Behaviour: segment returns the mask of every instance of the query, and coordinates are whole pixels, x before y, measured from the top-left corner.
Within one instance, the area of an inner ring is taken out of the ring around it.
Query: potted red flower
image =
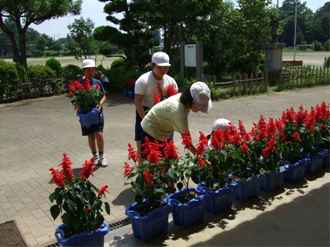
[[[185,147],[185,151],[178,162],[172,164],[168,172],[168,174],[173,181],[176,181],[177,192],[170,194],[167,199],[170,206],[172,207],[174,224],[182,226],[189,226],[200,223],[204,220],[205,198],[205,194],[199,194],[194,188],[189,188],[189,184],[193,173],[195,173],[198,167],[204,167],[206,164],[206,160],[201,156],[207,144],[207,139],[203,138],[200,143],[201,146],[193,147],[192,140],[189,132],[187,132],[182,134],[183,143]]]
[[[205,204],[207,211],[215,214],[223,212],[231,208],[233,200],[233,191],[235,187],[230,182],[229,176],[232,171],[230,162],[228,162],[228,157],[225,146],[223,141],[224,139],[223,131],[219,130],[214,131],[211,135],[211,142],[209,143],[208,138],[202,133],[200,133],[199,142],[196,149],[199,156],[197,175],[199,183],[197,187],[197,192],[205,195]],[[205,160],[205,162],[201,162],[200,160]]]
[[[129,143],[128,148],[128,155],[129,161],[125,162],[124,171],[124,175],[127,179],[131,187],[135,194],[134,203],[129,206],[126,210],[126,213],[132,221],[133,232],[135,237],[142,240],[148,240],[153,238],[162,234],[166,234],[168,230],[168,216],[170,212],[170,208],[164,200],[166,193],[172,190],[173,183],[167,175],[168,170],[171,165],[177,162],[178,156],[175,145],[172,140],[170,140],[162,144],[151,142],[147,138],[142,146],[142,157],[138,157],[138,154]]]
[[[103,202],[103,198],[108,190],[108,185],[101,186],[98,190],[88,179],[93,174],[95,167],[92,161],[86,160],[78,177],[74,177],[72,169],[72,163],[68,155],[64,154],[62,163],[58,166],[50,169],[52,180],[57,186],[54,192],[50,194],[49,199],[52,204],[50,212],[54,220],[60,215],[64,224],[57,227],[55,234],[56,239],[61,246],[103,246],[104,242],[104,236],[109,232],[109,226],[104,222],[103,211],[110,215],[110,207],[107,202]]]
[[[93,125],[97,125],[100,120],[99,116],[100,112],[97,106],[98,103],[101,99],[103,95],[99,84],[94,85],[88,80],[80,81],[76,80],[72,81],[68,84],[68,97],[72,98],[71,102],[72,102],[77,110],[77,115],[79,116],[79,120],[83,126],[87,127],[87,128]]]

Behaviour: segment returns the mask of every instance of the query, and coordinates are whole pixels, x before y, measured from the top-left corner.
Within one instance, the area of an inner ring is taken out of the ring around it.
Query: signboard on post
[[[197,65],[197,45],[195,44],[186,44],[184,47],[184,55],[185,67],[196,67]]]

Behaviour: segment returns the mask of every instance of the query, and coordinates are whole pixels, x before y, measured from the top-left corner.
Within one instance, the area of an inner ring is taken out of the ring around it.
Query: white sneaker
[[[92,158],[94,166],[97,166],[99,164],[100,160],[99,156],[98,155],[94,155],[96,156],[92,156],[94,157]]]
[[[107,167],[108,165],[107,161],[105,157],[100,157],[98,160],[98,165],[99,165],[103,167]]]

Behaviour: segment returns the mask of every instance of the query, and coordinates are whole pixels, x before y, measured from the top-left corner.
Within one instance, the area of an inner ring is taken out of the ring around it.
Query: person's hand
[[[97,104],[96,107],[99,111],[102,107],[102,105],[101,104]]]

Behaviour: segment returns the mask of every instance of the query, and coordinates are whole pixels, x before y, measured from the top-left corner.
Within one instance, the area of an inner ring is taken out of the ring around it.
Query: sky
[[[79,16],[68,16],[46,21],[39,25],[30,26],[39,32],[44,33],[54,38],[58,38],[67,36],[68,30],[67,26],[73,22],[75,18],[79,18]],[[81,16],[85,18],[89,18],[95,23],[95,27],[105,25],[109,25],[109,22],[106,21],[106,16],[103,10],[105,3],[101,2],[97,0],[83,0]],[[314,11],[319,8],[323,6],[328,0],[304,0],[309,8],[310,8]],[[272,0],[275,5],[278,0]],[[280,6],[283,0],[279,0]]]

